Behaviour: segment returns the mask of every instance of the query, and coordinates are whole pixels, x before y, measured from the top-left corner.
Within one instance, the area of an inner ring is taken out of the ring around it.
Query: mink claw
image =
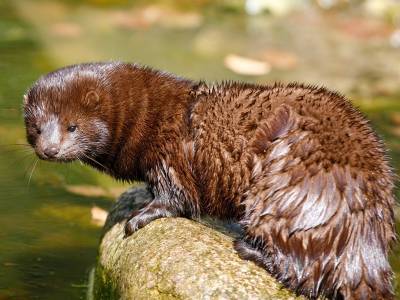
[[[131,219],[127,221],[124,228],[124,236],[123,238],[125,239],[132,235],[134,232],[138,230],[137,226],[134,224],[132,224],[132,219]]]

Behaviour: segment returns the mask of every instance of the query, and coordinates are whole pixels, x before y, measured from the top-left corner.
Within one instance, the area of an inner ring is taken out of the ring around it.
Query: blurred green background
[[[61,66],[88,61],[119,60],[138,62],[194,79],[213,81],[228,79],[262,83],[297,81],[323,85],[346,94],[372,121],[374,127],[385,140],[394,169],[399,170],[400,156],[400,2],[393,0],[351,1],[326,0],[314,1],[290,1],[246,0],[223,1],[199,0],[186,1],[70,0],[59,1],[41,0],[0,0],[0,299],[85,299],[88,274],[95,262],[101,222],[102,209],[108,209],[114,198],[129,186],[114,181],[108,177],[79,164],[59,165],[38,161],[26,145],[21,108],[22,96],[31,83],[40,75]],[[392,265],[397,273],[396,286],[400,275],[400,250],[397,246],[391,257]]]

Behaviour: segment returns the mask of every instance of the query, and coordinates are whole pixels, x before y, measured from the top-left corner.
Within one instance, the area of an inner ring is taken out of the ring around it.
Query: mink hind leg
[[[267,257],[260,246],[256,241],[244,236],[244,237],[235,240],[233,244],[234,248],[238,254],[241,259],[246,260],[253,261],[257,265],[269,271],[270,271],[271,266]]]
[[[392,273],[387,258],[386,240],[377,238],[386,236],[378,230],[384,226],[378,221],[373,218],[362,220],[366,222],[360,225],[360,219],[351,218],[343,221],[343,225],[333,226],[331,233],[315,229],[294,233],[281,240],[280,235],[286,231],[283,227],[274,234],[278,224],[270,226],[255,227],[248,223],[245,236],[234,242],[234,248],[242,259],[253,261],[259,266],[265,269],[286,287],[292,290],[297,294],[301,294],[310,299],[316,299],[321,295],[328,299],[343,300],[353,300],[357,299],[372,300],[388,300],[394,298],[391,286]],[[360,232],[360,228],[366,229]]]

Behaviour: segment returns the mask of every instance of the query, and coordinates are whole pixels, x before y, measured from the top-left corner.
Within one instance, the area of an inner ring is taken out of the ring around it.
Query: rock
[[[61,23],[57,23],[52,25],[51,31],[54,36],[62,38],[76,38],[81,36],[82,34],[82,29],[80,25],[75,23],[71,23],[63,22]]]
[[[239,258],[232,246],[232,227],[225,227],[221,232],[198,222],[182,218],[165,218],[156,220],[138,231],[128,238],[124,238],[124,224],[132,209],[138,209],[151,199],[151,195],[144,189],[135,189],[123,194],[109,213],[100,246],[97,266],[94,273],[94,281],[92,289],[92,299],[270,299],[298,299],[294,295],[281,287],[264,269],[260,268],[253,263]]]
[[[108,212],[101,208],[96,206],[92,206],[91,211],[91,215],[92,223],[93,223],[98,226],[101,227],[104,225],[108,215]]]
[[[107,191],[102,187],[91,185],[66,185],[66,190],[71,193],[87,197],[104,197],[108,196]]]
[[[256,15],[260,14],[265,11],[267,11],[275,16],[284,16],[289,14],[293,10],[301,5],[301,1],[285,0],[276,1],[272,0],[245,0],[245,10],[247,14],[252,15]]]
[[[250,75],[255,76],[264,75],[270,72],[271,66],[267,62],[263,61],[259,61],[254,59],[241,56],[234,54],[228,54],[224,59],[224,63],[227,68],[234,72],[238,74],[245,75]]]
[[[262,54],[262,58],[270,64],[273,68],[285,70],[293,69],[298,64],[298,60],[297,56],[293,53],[282,50],[274,49],[267,49],[269,50],[265,50]]]
[[[131,30],[148,28],[155,25],[159,25],[168,28],[172,28],[189,29],[199,27],[203,21],[202,15],[196,12],[182,11],[157,5],[149,5],[144,7],[128,10],[118,11],[111,14],[112,18],[112,23],[118,27],[124,29],[129,29]]]

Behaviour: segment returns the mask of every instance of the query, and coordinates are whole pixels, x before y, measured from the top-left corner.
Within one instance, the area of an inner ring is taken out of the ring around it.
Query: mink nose
[[[52,158],[59,153],[60,148],[58,146],[52,145],[48,147],[44,150],[44,153],[47,157]]]

